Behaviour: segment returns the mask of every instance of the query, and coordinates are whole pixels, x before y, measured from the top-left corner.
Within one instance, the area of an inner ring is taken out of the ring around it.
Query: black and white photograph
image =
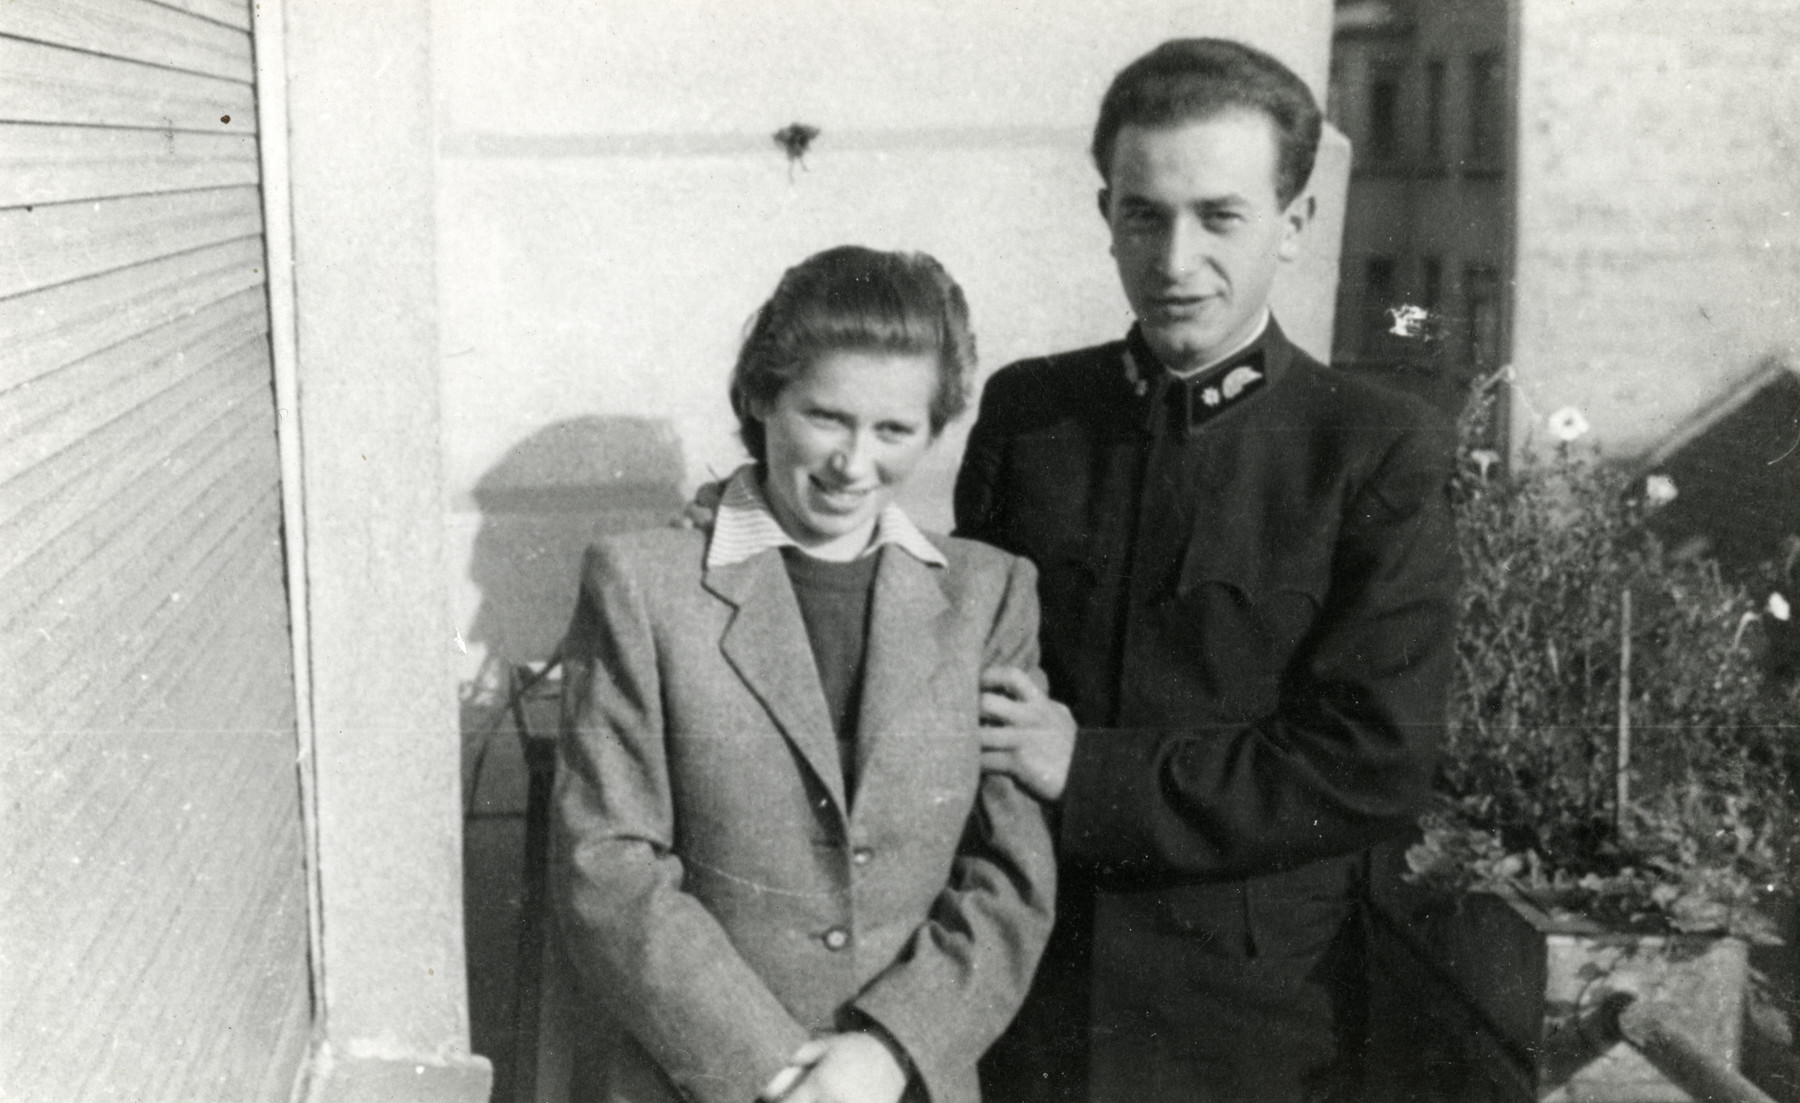
[[[1800,1],[1731,0],[0,0],[0,1102],[40,1103],[1800,1103]]]

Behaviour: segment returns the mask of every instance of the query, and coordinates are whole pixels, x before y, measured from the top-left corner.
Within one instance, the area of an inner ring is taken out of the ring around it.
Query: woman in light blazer
[[[1036,580],[1030,564],[984,545],[920,532],[892,500],[944,426],[966,403],[973,349],[962,292],[932,258],[842,246],[793,267],[752,321],[731,380],[731,401],[753,462],[727,480],[708,525],[611,537],[590,548],[566,652],[571,662],[555,809],[555,908],[582,988],[622,1029],[595,1067],[577,1068],[578,1095],[630,1101],[895,1103],[900,1097],[955,1103],[979,1099],[975,1064],[1021,1003],[1051,925],[1054,860],[1042,809],[1007,777],[980,773],[980,672],[993,664],[1038,670]]]

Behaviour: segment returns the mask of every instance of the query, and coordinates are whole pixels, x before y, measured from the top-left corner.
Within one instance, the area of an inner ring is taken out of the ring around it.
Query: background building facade
[[[1603,451],[1620,459],[1646,458],[1774,361],[1794,363],[1800,339],[1795,273],[1800,265],[1800,82],[1783,46],[1800,35],[1800,9],[1778,0],[1734,0],[1705,7],[1613,0],[1570,4],[1544,0],[1340,0],[1335,7],[1331,115],[1355,146],[1332,358],[1343,365],[1386,372],[1454,410],[1468,378],[1508,367],[1513,445],[1542,440],[1545,417],[1567,405],[1581,409]],[[1393,310],[1411,303],[1430,313],[1424,340],[1392,334]]]
[[[1445,4],[1406,0],[1347,0],[1337,4],[1328,111],[1333,122],[1349,137],[1355,151],[1347,206],[1332,361],[1342,366],[1382,373],[1450,410],[1457,409],[1470,381],[1507,363],[1512,284],[1511,42],[1508,0],[1457,0]],[[1410,305],[1425,312],[1397,325],[1395,311]]]

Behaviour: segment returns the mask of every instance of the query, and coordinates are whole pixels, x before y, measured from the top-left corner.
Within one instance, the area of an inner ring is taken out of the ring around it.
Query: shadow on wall
[[[587,416],[554,423],[516,444],[476,483],[472,495],[480,520],[471,555],[470,575],[481,594],[467,642],[485,651],[474,692],[504,684],[506,666],[548,659],[563,634],[574,606],[578,572],[585,546],[599,535],[665,525],[678,516],[686,500],[680,487],[684,469],[679,440],[669,422],[643,418]]]
[[[679,515],[685,503],[682,454],[672,425],[651,419],[589,416],[555,423],[516,444],[475,485],[472,496],[478,518],[468,571],[480,594],[466,642],[481,653],[481,667],[460,693],[463,738],[465,926],[472,1047],[495,1062],[497,1099],[511,1100],[521,1071],[514,1052],[524,1011],[535,1011],[536,1000],[519,990],[521,954],[536,960],[542,949],[527,935],[526,830],[529,778],[516,724],[507,713],[507,666],[549,659],[564,632],[574,607],[579,567],[585,547],[599,535],[665,525]],[[531,711],[532,728],[554,729],[554,701]]]

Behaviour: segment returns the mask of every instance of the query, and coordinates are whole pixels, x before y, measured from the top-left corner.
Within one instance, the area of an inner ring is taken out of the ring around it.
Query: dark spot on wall
[[[791,170],[793,164],[797,162],[804,166],[804,157],[812,142],[820,133],[819,128],[799,122],[794,122],[772,134],[773,141],[782,148],[788,158]]]
[[[229,124],[231,120],[229,114],[221,116],[221,123]]]

